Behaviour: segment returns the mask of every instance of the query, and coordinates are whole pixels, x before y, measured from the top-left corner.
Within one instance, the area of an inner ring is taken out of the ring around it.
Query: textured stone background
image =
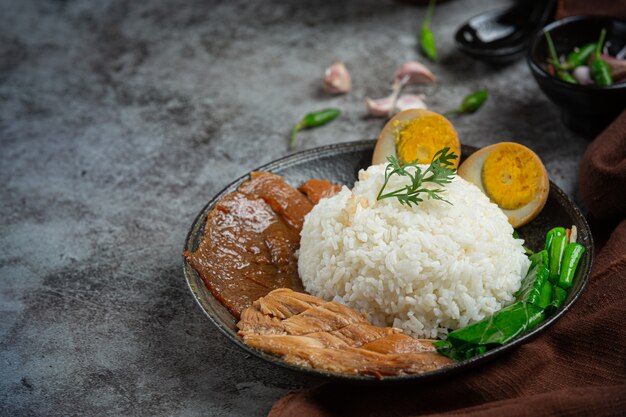
[[[0,415],[265,415],[273,402],[290,389],[319,383],[248,357],[219,334],[195,304],[182,276],[180,254],[187,228],[209,197],[235,178],[260,165],[287,154],[288,131],[303,113],[330,105],[343,108],[343,117],[326,127],[300,134],[300,148],[376,137],[384,121],[364,117],[363,97],[386,95],[390,77],[401,62],[416,57],[416,32],[425,9],[387,0],[327,1],[208,2],[181,0],[136,1],[0,0]],[[461,55],[451,41],[456,27],[473,14],[504,4],[497,0],[455,0],[438,7],[433,25],[443,59],[431,66],[441,83],[426,90],[430,107],[441,112],[455,106],[465,94],[479,87],[490,87],[490,101],[476,114],[454,120],[464,143],[480,146],[510,138],[533,147],[543,159],[553,179],[573,196],[579,159],[587,141],[565,130],[556,110],[538,90],[523,60],[504,68],[492,68]],[[323,68],[337,59],[343,59],[353,75],[354,92],[332,99],[320,93],[318,85]]]

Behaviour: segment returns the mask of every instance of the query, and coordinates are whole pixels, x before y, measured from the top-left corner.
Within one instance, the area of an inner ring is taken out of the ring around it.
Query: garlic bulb
[[[342,62],[338,61],[325,70],[322,88],[328,93],[333,94],[344,94],[351,90],[351,77],[345,66]]]

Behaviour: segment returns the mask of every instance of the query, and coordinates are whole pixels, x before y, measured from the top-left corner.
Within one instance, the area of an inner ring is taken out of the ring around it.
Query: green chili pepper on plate
[[[433,61],[437,61],[438,54],[434,37],[433,33],[430,28],[430,23],[432,19],[433,14],[436,0],[430,0],[429,5],[427,10],[427,14],[420,31],[420,46],[422,51],[426,57]]]
[[[561,265],[565,248],[567,245],[568,236],[562,235],[560,236],[555,236],[552,242],[550,251],[549,264],[549,279],[553,284],[557,283],[560,275]]]
[[[549,253],[550,251],[552,242],[555,236],[565,236],[566,232],[565,228],[563,227],[556,227],[548,231],[548,232],[546,236],[545,248],[543,249]]]
[[[531,261],[531,265],[529,269],[529,271],[536,265],[544,264],[547,268],[548,266],[548,259],[549,261],[548,251],[544,249],[539,252],[529,255],[529,260]]]
[[[585,250],[584,246],[575,242],[567,245],[565,249],[558,280],[558,286],[564,289],[571,287],[578,264]]]
[[[592,77],[596,84],[600,86],[609,86],[613,84],[611,69],[609,65],[606,61],[601,58],[601,51],[604,41],[606,34],[606,30],[602,28],[600,39],[596,45],[595,56],[591,63],[591,66],[590,66]]]
[[[553,286],[548,280],[542,285],[540,296],[538,300],[535,305],[543,309],[544,309],[551,303],[552,299],[553,290]]]
[[[302,129],[306,129],[315,127],[323,125],[330,122],[336,118],[340,115],[340,110],[333,108],[328,108],[315,112],[309,113],[303,117],[301,121],[292,129],[290,145],[292,148],[295,143],[296,137],[298,132]]]
[[[552,299],[549,306],[554,307],[552,308],[557,309],[561,307],[567,295],[567,291],[560,287],[555,285],[554,287],[553,285]]]

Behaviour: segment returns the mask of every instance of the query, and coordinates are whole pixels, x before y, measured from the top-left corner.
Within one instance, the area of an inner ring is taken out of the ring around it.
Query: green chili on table
[[[340,115],[340,110],[333,108],[328,108],[315,112],[309,113],[303,117],[301,121],[294,127],[291,133],[291,137],[290,146],[292,148],[295,143],[296,137],[298,133],[301,129],[306,129],[320,126],[330,122],[336,118]]]
[[[558,281],[558,286],[564,289],[571,287],[577,266],[585,250],[584,246],[575,242],[569,244],[565,249],[562,262],[561,263],[561,268]]]
[[[613,84],[613,81],[611,73],[611,69],[609,65],[606,61],[601,58],[601,51],[604,41],[606,34],[606,30],[602,29],[601,33],[600,38],[596,46],[595,52],[595,56],[591,63],[591,71],[592,77],[596,84],[600,86],[609,86]]]
[[[430,28],[430,23],[432,19],[433,14],[436,0],[430,0],[429,5],[427,10],[427,14],[420,31],[420,46],[424,55],[433,61],[436,61],[438,56],[436,45],[433,33]]]
[[[484,103],[488,97],[488,90],[482,89],[477,91],[470,94],[464,98],[460,106],[456,109],[444,113],[444,115],[449,115],[459,113],[472,113],[479,109]]]

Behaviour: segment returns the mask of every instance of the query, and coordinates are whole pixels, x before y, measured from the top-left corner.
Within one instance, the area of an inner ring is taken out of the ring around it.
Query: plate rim
[[[184,256],[182,256],[183,273],[187,285],[195,301],[212,323],[228,339],[245,352],[272,364],[280,366],[291,371],[329,380],[358,383],[372,383],[423,382],[446,378],[451,375],[466,371],[491,361],[502,354],[531,340],[558,321],[576,302],[587,286],[593,265],[595,248],[591,230],[585,217],[578,207],[560,187],[550,180],[550,192],[555,192],[562,199],[569,202],[575,216],[581,219],[582,223],[588,232],[589,242],[589,261],[581,277],[582,281],[578,292],[574,294],[569,302],[528,333],[523,335],[504,345],[491,349],[483,354],[433,371],[417,374],[408,374],[396,376],[385,376],[381,378],[370,375],[339,374],[318,369],[294,365],[286,362],[280,357],[269,354],[247,346],[239,336],[233,334],[202,304],[190,274],[195,274],[200,282],[204,283],[202,279],[192,267]],[[306,161],[328,155],[333,155],[339,150],[346,153],[373,148],[376,142],[374,138],[326,145],[295,152],[260,166],[239,177],[224,187],[209,200],[195,217],[185,238],[183,252],[192,250],[195,233],[203,228],[202,221],[215,203],[226,194],[232,191],[248,178],[252,171],[270,171],[279,168],[287,168]],[[470,145],[461,146],[473,152],[482,148]]]

